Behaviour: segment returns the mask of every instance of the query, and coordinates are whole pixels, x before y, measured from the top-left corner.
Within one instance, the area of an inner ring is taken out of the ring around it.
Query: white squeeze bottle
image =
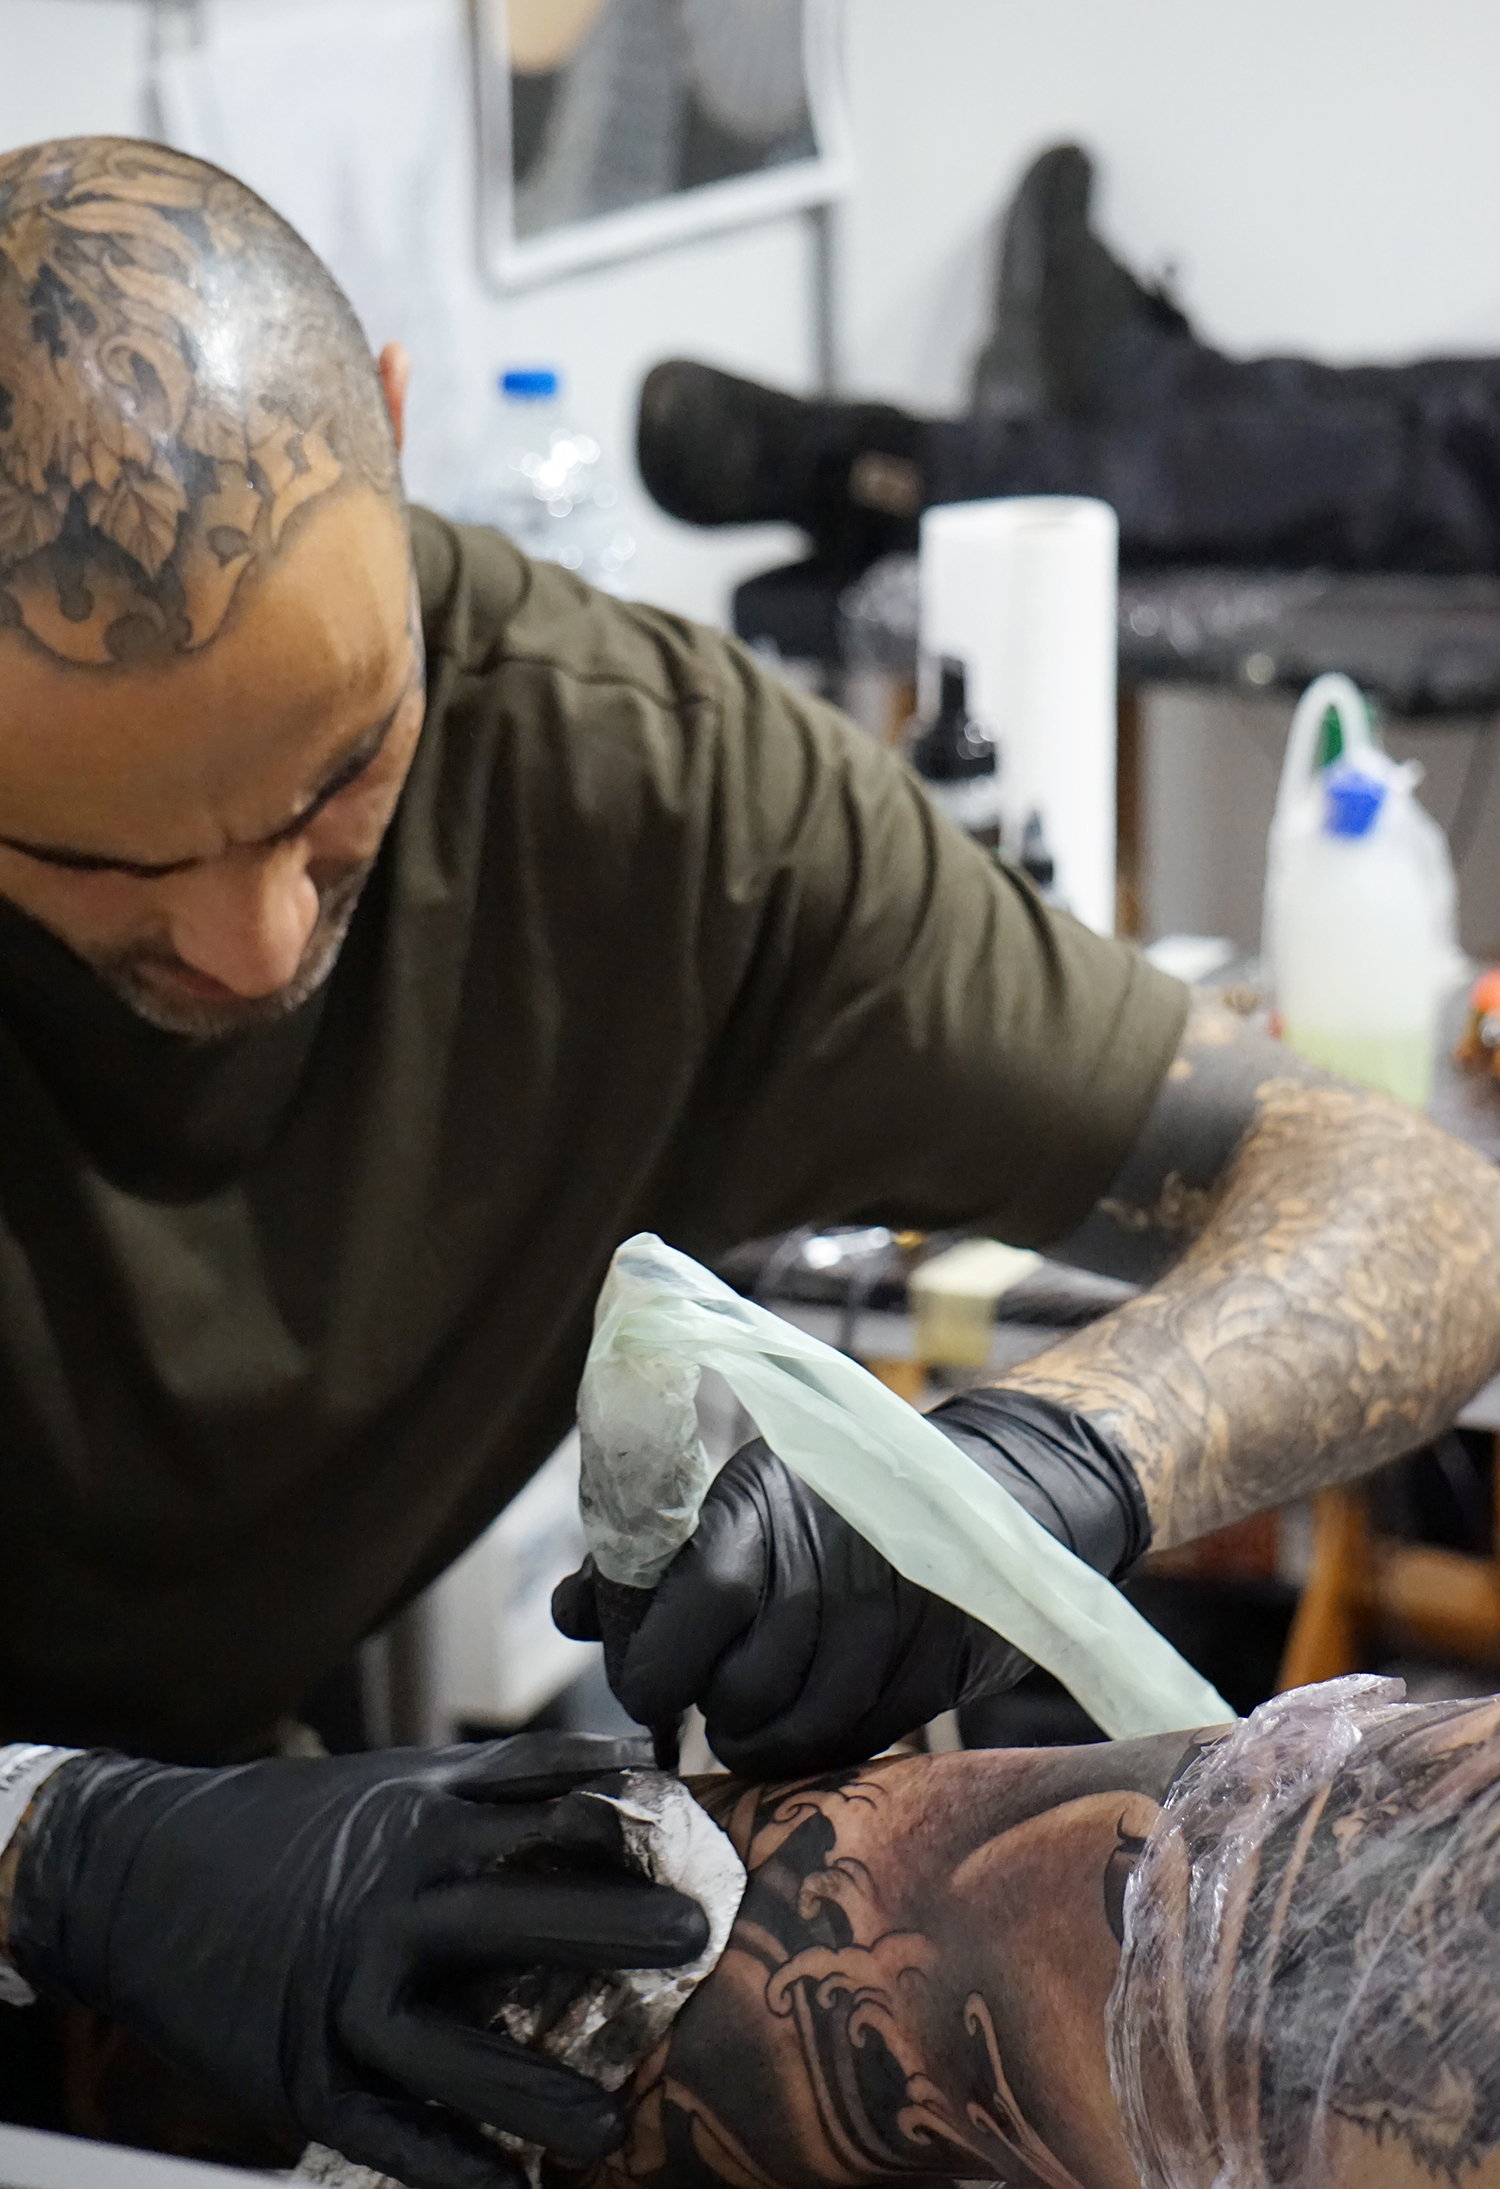
[[[1295,715],[1268,853],[1265,944],[1281,1038],[1311,1062],[1422,1107],[1430,1097],[1441,1001],[1456,967],[1453,873],[1443,833],[1415,800],[1416,768],[1392,761],[1376,743],[1363,697],[1347,678],[1328,675],[1310,686]],[[1329,713],[1336,717],[1337,735],[1327,736]]]

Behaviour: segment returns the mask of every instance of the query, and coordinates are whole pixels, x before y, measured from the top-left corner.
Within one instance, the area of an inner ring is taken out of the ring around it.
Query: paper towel
[[[636,1872],[656,1883],[670,1886],[698,1902],[708,1920],[709,1937],[701,1955],[677,1968],[612,1971],[578,1978],[579,1987],[562,2013],[549,2014],[542,2029],[527,1979],[518,1978],[512,1997],[497,2002],[495,2021],[509,2035],[612,2090],[620,2088],[663,2037],[700,1983],[718,1965],[745,1890],[746,1872],[734,1845],[677,1778],[654,1771],[629,1772],[614,1789],[584,1789],[619,1812],[624,1849]],[[403,2189],[399,2185],[316,2145],[308,2150],[291,2181],[327,2189]],[[525,2161],[532,2183],[540,2182],[540,2151],[508,2137],[497,2138]]]
[[[1017,850],[1027,815],[1039,809],[1056,866],[1056,891],[1064,902],[1098,932],[1113,933],[1115,880],[1116,620],[1118,529],[1114,513],[1104,502],[1072,497],[1017,497],[938,507],[921,519],[919,640],[928,681],[941,657],[954,656],[966,663],[970,711],[1001,743],[1000,791],[1007,849]]]

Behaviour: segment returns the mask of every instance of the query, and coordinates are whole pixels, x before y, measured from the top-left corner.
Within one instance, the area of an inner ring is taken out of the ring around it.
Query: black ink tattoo
[[[298,514],[345,484],[364,483],[388,498],[397,492],[395,453],[374,367],[354,316],[331,278],[296,234],[250,191],[212,167],[164,148],[127,140],[80,138],[0,157],[0,629],[16,629],[60,662],[97,666],[197,651],[222,629],[247,577],[274,560]]]
[[[1466,1804],[1462,1856],[1456,1857],[1451,1785],[1455,1757],[1430,1722],[1398,1725],[1387,1742],[1373,1742],[1343,1771],[1307,1843],[1289,1825],[1281,1836],[1277,1905],[1288,1910],[1280,1937],[1268,1924],[1263,1949],[1271,1958],[1266,1981],[1274,1987],[1274,2030],[1268,2029],[1264,2115],[1283,2129],[1273,2140],[1271,2179],[1285,2176],[1295,2129],[1295,2101],[1307,2074],[1307,2047],[1337,2023],[1327,1995],[1351,2001],[1352,2040],[1340,2044],[1324,2070],[1329,2110],[1377,2139],[1402,2141],[1434,2178],[1456,2182],[1500,2147],[1500,2035],[1493,2007],[1500,1975],[1500,1805],[1494,1789]]]
[[[1317,2189],[1407,2189],[1415,2179],[1460,2189],[1500,2150],[1500,2057],[1494,2003],[1500,1971],[1500,1703],[1397,1706],[1352,1750],[1336,1745],[1298,1794],[1299,1756],[1219,1750],[1220,1731],[1079,1749],[892,1760],[789,1787],[699,1786],[699,1797],[739,1845],[751,1876],[729,1949],[632,2085],[627,2143],[590,2178],[588,2189],[838,2189],[918,2177],[1000,2181],[1010,2189],[1139,2189],[1105,2055],[1123,1943],[1141,2100],[1157,2134],[1152,2182],[1264,2181]],[[1126,1887],[1145,1856],[1150,1922],[1126,1923]]]
[[[784,1788],[701,1787],[698,1794],[739,1845],[752,1875],[727,1956],[634,2084],[630,2141],[596,2178],[594,2189],[770,2189],[893,2181],[918,2175],[1001,2180],[1016,2189],[1117,2189],[1124,2149],[1111,2129],[1102,2014],[1118,1955],[1109,1909],[1183,1754],[1183,1736],[1108,1749],[894,1761]],[[1066,2063],[1039,2036],[1028,1988],[1049,1989],[1076,2002],[1079,2039]],[[1076,2120],[1067,2117],[1081,2082],[1090,2090]]]
[[[1255,1123],[1265,1091],[1273,1085],[1329,1085],[1327,1076],[1217,1002],[1202,997],[1193,1002],[1177,1053],[1144,1126],[1107,1194],[1077,1230],[1051,1250],[1060,1259],[1136,1283],[1150,1283],[1163,1274],[1210,1221],[1231,1162]]]

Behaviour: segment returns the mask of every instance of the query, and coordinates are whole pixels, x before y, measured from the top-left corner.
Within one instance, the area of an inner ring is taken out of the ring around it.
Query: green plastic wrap
[[[601,1294],[578,1403],[582,1449],[581,1510],[591,1552],[606,1579],[649,1589],[693,1531],[714,1468],[698,1434],[695,1401],[701,1372],[717,1371],[785,1463],[869,1540],[901,1574],[980,1619],[1057,1677],[1112,1738],[1228,1723],[1234,1716],[1214,1689],[1134,1611],[1113,1585],[1068,1552],[952,1442],[856,1363],[740,1295],[652,1234],[639,1234],[618,1249]]]

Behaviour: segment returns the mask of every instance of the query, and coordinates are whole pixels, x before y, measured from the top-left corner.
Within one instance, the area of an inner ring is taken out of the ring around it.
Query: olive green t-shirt
[[[1060,1236],[1095,1201],[1135,1134],[1178,1039],[1184,992],[1062,915],[937,819],[907,771],[828,708],[795,696],[734,643],[661,612],[616,604],[481,530],[457,531],[419,511],[413,521],[429,662],[428,716],[411,777],[335,973],[320,996],[276,1029],[197,1045],[143,1025],[52,937],[0,904],[0,1733],[209,1761],[251,1748],[355,1644],[470,1543],[566,1429],[598,1287],[617,1242],[647,1227],[698,1257],[795,1223],[849,1219],[987,1227],[1018,1243]]]

